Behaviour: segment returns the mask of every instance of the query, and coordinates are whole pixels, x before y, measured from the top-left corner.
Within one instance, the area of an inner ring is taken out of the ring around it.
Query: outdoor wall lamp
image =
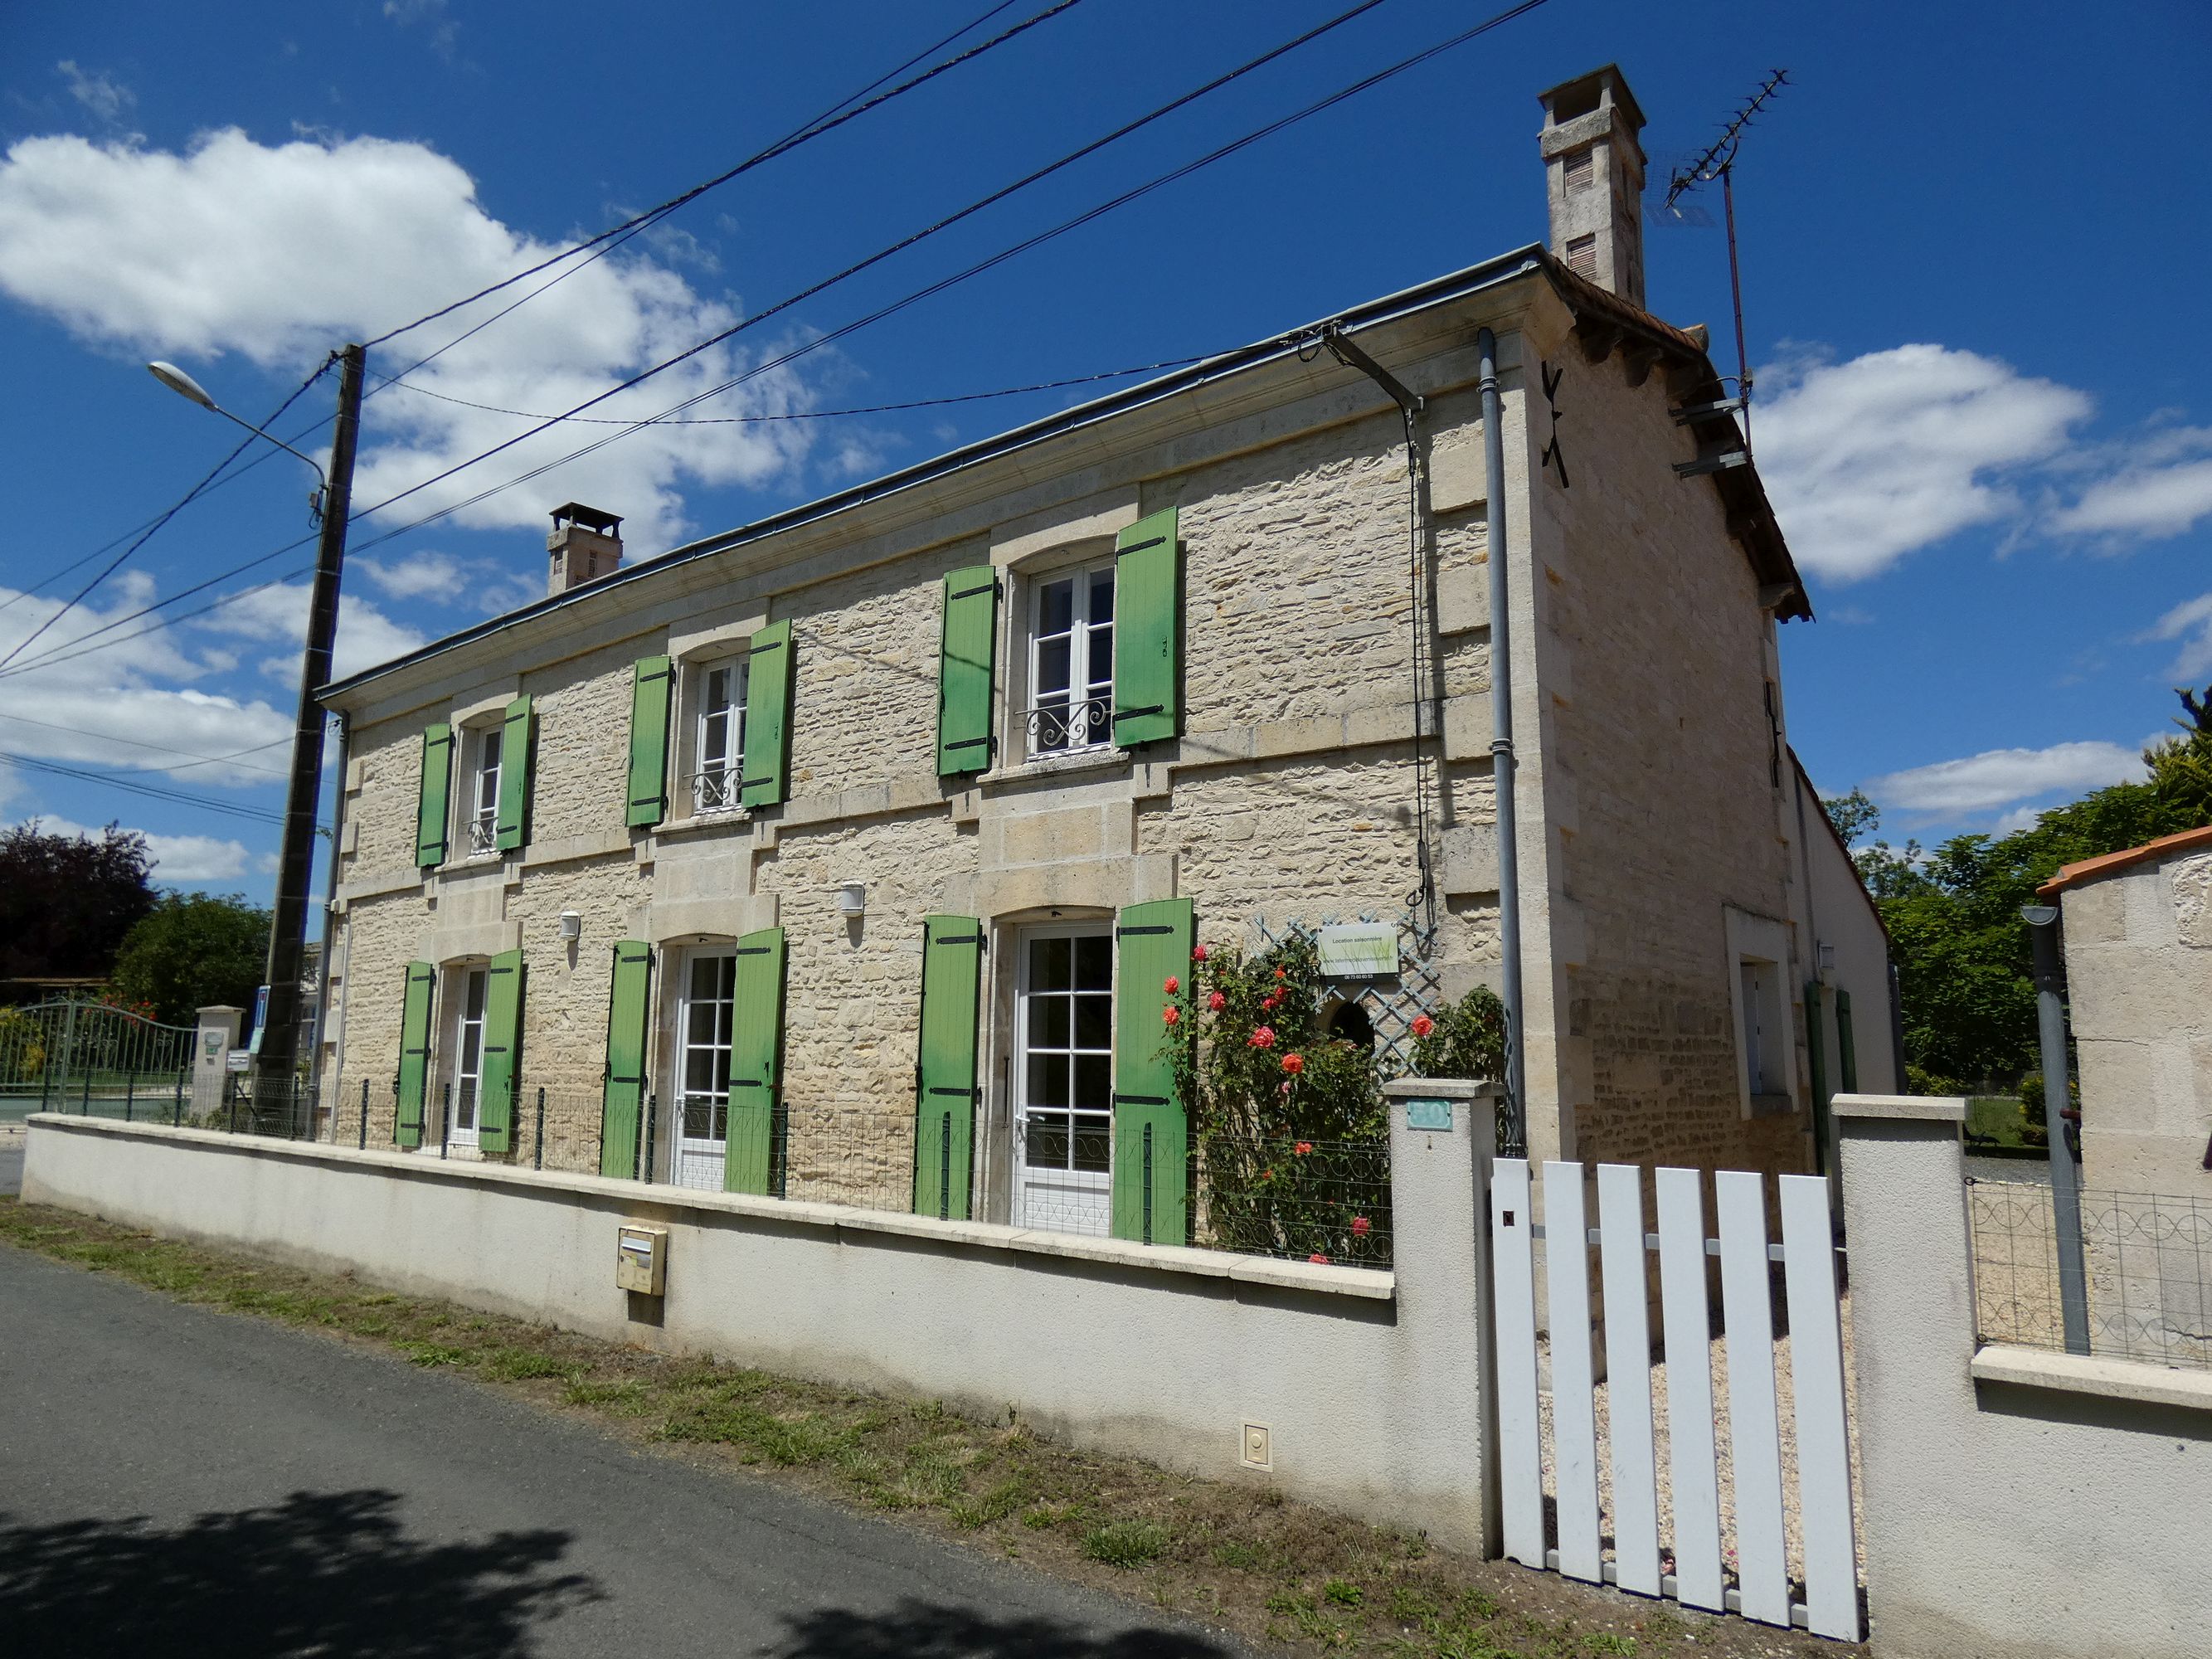
[[[850,919],[865,915],[866,897],[866,884],[860,881],[848,881],[840,884],[838,890],[839,911]]]
[[[565,941],[574,942],[580,939],[582,920],[580,914],[574,911],[562,911],[559,916],[559,937]]]

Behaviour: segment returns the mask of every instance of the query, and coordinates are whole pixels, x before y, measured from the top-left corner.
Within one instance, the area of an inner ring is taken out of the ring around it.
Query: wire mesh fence
[[[2212,1368],[2212,1201],[2199,1198],[2083,1189],[2079,1198],[2092,1354],[2193,1368]],[[2051,1188],[2043,1184],[1969,1179],[1967,1194],[1978,1337],[1983,1340],[2064,1350],[2056,1213]]]
[[[428,1085],[417,1102],[374,1079],[332,1081],[319,1091],[234,1077],[211,1096],[181,1075],[133,1089],[84,1089],[76,1101],[49,1108],[79,1115],[419,1155],[713,1192],[751,1192],[781,1200],[954,1220],[998,1219],[1038,1231],[1107,1236],[1113,1231],[1110,1136],[1102,1131],[1093,1146],[1075,1139],[1049,1164],[1029,1138],[996,1146],[966,1122],[923,1137],[912,1112],[801,1104],[749,1114],[721,1097],[646,1091],[633,1110],[612,1109],[602,1091],[523,1085],[505,1103],[478,1100],[465,1085]],[[1236,1253],[1384,1269],[1391,1266],[1390,1164],[1387,1140],[1352,1142],[1216,1135],[1194,1143],[1186,1161],[1186,1221],[1181,1232],[1153,1242]]]

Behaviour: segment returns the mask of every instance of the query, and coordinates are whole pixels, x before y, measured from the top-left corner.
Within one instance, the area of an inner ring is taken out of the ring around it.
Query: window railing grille
[[[1111,744],[1111,696],[1097,696],[1073,702],[1063,696],[1034,705],[1027,714],[1027,749],[1032,757],[1107,747]]]
[[[741,780],[739,769],[733,766],[708,769],[696,773],[690,779],[690,799],[695,814],[709,814],[736,810],[741,804]]]
[[[468,823],[469,855],[472,858],[490,856],[497,852],[497,827],[495,815],[488,814],[473,817]]]

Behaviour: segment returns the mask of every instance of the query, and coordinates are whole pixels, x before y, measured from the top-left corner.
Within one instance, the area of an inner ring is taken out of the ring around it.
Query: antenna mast
[[[1718,179],[1723,185],[1735,338],[1739,357],[1738,398],[1747,454],[1750,449],[1750,404],[1753,383],[1746,350],[1736,231],[1733,208],[1732,171],[1745,131],[1771,97],[1788,82],[1788,70],[1778,68],[1747,102],[1737,112],[1718,138],[1698,159],[1674,172],[1662,210],[1673,212],[1679,198],[1699,184]]]

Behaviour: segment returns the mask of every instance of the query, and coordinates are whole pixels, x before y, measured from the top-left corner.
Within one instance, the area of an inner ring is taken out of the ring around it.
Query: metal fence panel
[[[1570,1577],[1599,1583],[1603,1577],[1598,1495],[1583,1171],[1580,1163],[1547,1162],[1542,1168],[1546,1212],[1546,1262],[1551,1334],[1556,1509],[1560,1570]]]
[[[1814,1634],[1856,1641],[1859,1632],[1845,1389],[1828,1184],[1824,1177],[1786,1175],[1779,1179],[1786,1296],[1790,1312],[1794,1413],[1808,1626]]]
[[[1625,1589],[1655,1596],[1662,1592],[1653,1419],[1641,1170],[1632,1165],[1601,1164],[1598,1170],[1603,1297],[1609,1395],[1609,1430],[1618,1583]]]
[[[1547,1564],[1540,1450],[1529,1167],[1522,1158],[1498,1158],[1492,1185],[1492,1225],[1501,1495],[1504,1553],[1508,1558],[1539,1569]]]

